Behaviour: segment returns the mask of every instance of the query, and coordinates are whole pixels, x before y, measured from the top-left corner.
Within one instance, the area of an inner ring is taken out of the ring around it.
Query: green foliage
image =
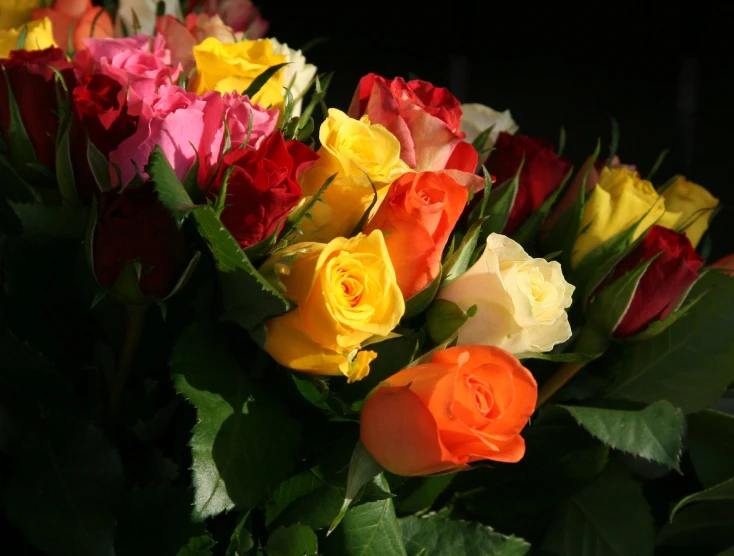
[[[269,67],[256,77],[248,87],[242,94],[252,99],[269,80],[273,76],[280,70],[285,67],[288,63],[282,63]]]
[[[435,503],[437,499],[449,486],[456,476],[455,474],[446,474],[432,477],[421,478],[414,481],[415,486],[406,492],[405,490],[401,491],[401,497],[395,501],[398,514],[412,514],[427,511]]]
[[[711,487],[734,476],[734,416],[714,410],[706,410],[688,416],[688,442],[689,454],[697,477],[704,487]]]
[[[427,330],[431,338],[436,344],[440,344],[455,335],[467,320],[476,314],[477,309],[476,305],[469,308],[466,312],[453,302],[443,299],[436,299],[430,306],[426,314],[427,326]]]
[[[303,525],[297,523],[290,526],[276,529],[270,536],[267,543],[267,550],[269,555],[276,556],[316,556],[318,551],[318,541],[314,531]]]

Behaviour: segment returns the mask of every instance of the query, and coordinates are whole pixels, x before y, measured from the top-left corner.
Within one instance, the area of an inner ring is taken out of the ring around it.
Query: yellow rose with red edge
[[[298,306],[295,310],[265,322],[267,333],[265,350],[281,365],[310,374],[346,376],[351,383],[368,375],[370,362],[376,357],[375,351],[359,350],[367,340],[386,338],[397,325],[405,311],[404,299],[398,286],[394,269],[389,257],[382,232],[374,231],[368,235],[360,234],[350,239],[339,237],[328,243],[298,243],[279,251],[266,261],[260,271],[280,288],[286,296]]]
[[[383,126],[371,123],[366,115],[357,120],[339,110],[329,109],[327,118],[320,127],[319,136],[321,147],[318,152],[320,157],[316,164],[301,176],[299,181],[305,196],[314,196],[330,175],[337,175],[321,197],[322,203],[316,203],[311,211],[312,219],[303,223],[304,239],[315,241],[328,241],[335,237],[349,235],[358,223],[373,200],[375,189],[383,199],[390,183],[411,169],[400,158],[400,144],[397,138]]]
[[[25,41],[23,47],[24,50],[44,50],[44,49],[57,46],[54,40],[51,20],[47,18],[29,22],[17,28],[5,30],[0,30],[0,58],[7,58],[12,50],[18,50],[18,40],[24,26],[27,30]]]
[[[640,178],[637,172],[624,167],[612,168],[604,167],[601,172],[598,183],[585,204],[581,224],[581,233],[576,241],[572,256],[572,266],[576,266],[584,257],[598,246],[619,233],[629,229],[639,221],[633,235],[633,239],[637,239],[654,224],[673,229],[680,220],[681,213],[667,210],[665,200],[655,189],[651,182]]]
[[[682,213],[677,225],[683,228],[684,232],[691,242],[695,249],[708,227],[709,222],[714,210],[719,205],[719,200],[703,187],[693,182],[689,181],[683,176],[676,176],[675,182],[662,193],[668,210]]]

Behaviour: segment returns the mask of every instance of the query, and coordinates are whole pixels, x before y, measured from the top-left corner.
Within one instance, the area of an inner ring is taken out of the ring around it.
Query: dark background
[[[660,184],[678,172],[710,189],[723,203],[714,223],[714,257],[734,251],[734,239],[728,223],[734,215],[734,180],[731,168],[734,151],[734,37],[734,6],[703,1],[677,3],[613,2],[566,4],[551,2],[410,2],[398,0],[391,2],[282,2],[260,0],[261,14],[271,22],[269,35],[298,48],[319,36],[328,40],[308,50],[307,57],[321,72],[336,71],[327,104],[346,110],[359,78],[370,70],[387,77],[412,75],[450,89],[463,102],[478,102],[499,110],[510,109],[522,132],[557,144],[561,124],[567,131],[566,154],[578,165],[592,152],[599,137],[606,157],[610,133],[610,114],[618,120],[621,132],[618,153],[624,163],[636,164],[645,175],[663,149],[671,149],[655,180]]]

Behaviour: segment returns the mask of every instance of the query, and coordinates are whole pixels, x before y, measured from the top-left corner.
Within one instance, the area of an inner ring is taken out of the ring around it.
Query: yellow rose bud
[[[298,307],[289,313],[266,321],[267,337],[265,349],[276,361],[289,368],[313,374],[345,376],[352,382],[368,375],[370,362],[377,356],[373,351],[359,351],[363,342],[374,337],[386,337],[396,326],[404,314],[405,306],[387,250],[382,232],[374,231],[368,235],[360,234],[350,239],[338,237],[327,244],[315,243],[296,244],[279,251],[263,264],[261,272],[272,279]]]
[[[400,158],[400,144],[396,137],[381,125],[371,124],[366,115],[358,121],[335,109],[330,109],[328,117],[320,127],[319,136],[321,147],[318,152],[320,159],[299,180],[305,196],[313,196],[330,175],[337,174],[337,178],[330,184],[321,198],[324,202],[316,204],[312,212],[313,220],[304,223],[302,229],[307,239],[317,241],[328,241],[335,237],[349,235],[373,200],[374,194],[370,179],[377,190],[379,198],[383,198],[389,185],[396,179],[411,169]]]
[[[681,216],[678,225],[684,227],[684,232],[688,237],[695,249],[703,235],[708,228],[708,224],[713,211],[719,205],[719,199],[715,198],[707,189],[693,182],[686,180],[684,176],[677,176],[675,182],[663,192],[666,208],[671,211],[680,212]]]
[[[42,50],[48,48],[58,46],[54,41],[51,19],[45,18],[43,19],[29,22],[24,26],[28,28],[23,50]],[[7,30],[0,30],[0,58],[7,58],[11,51],[18,49],[17,44],[23,25],[19,27]]]
[[[32,9],[41,7],[39,0],[2,0],[0,3],[0,30],[3,30],[21,26],[26,22],[31,19]]]
[[[214,37],[209,37],[193,49],[198,74],[193,85],[194,92],[201,94],[211,91],[217,91],[224,94],[236,91],[242,94],[256,78],[268,68],[286,62],[286,56],[282,54],[275,54],[270,40],[266,39],[242,41],[230,44],[224,44]],[[283,68],[272,76],[251,100],[267,108],[282,109],[284,98],[285,75]]]
[[[663,197],[658,194],[650,181],[641,179],[636,172],[623,167],[613,168],[603,167],[598,183],[585,205],[581,223],[582,232],[575,244],[571,262],[574,267],[590,252],[599,245],[619,233],[628,229],[641,219],[634,233],[634,239],[638,238],[648,229],[655,224],[672,229],[679,221],[681,213],[667,211]]]

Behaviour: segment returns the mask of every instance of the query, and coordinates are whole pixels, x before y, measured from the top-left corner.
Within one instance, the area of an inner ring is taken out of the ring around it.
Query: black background
[[[387,77],[413,75],[449,89],[463,102],[478,102],[499,110],[510,109],[522,132],[556,144],[562,124],[567,132],[566,153],[577,165],[592,152],[599,137],[606,156],[610,134],[610,114],[618,120],[621,132],[618,152],[623,162],[637,165],[644,175],[664,148],[671,149],[655,180],[660,182],[679,172],[710,189],[723,203],[714,225],[714,257],[734,250],[734,236],[730,236],[728,222],[734,215],[734,179],[732,174],[734,114],[734,6],[712,2],[650,3],[641,2],[563,3],[549,2],[382,2],[282,2],[263,0],[259,3],[263,16],[272,23],[268,34],[297,48],[320,36],[328,40],[309,49],[306,57],[323,72],[336,71],[327,104],[346,110],[359,78],[370,70]]]

